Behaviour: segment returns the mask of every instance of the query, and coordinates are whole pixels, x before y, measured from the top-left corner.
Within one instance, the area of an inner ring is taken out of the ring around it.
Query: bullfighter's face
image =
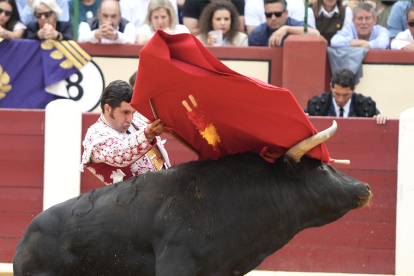
[[[338,107],[343,107],[351,98],[355,90],[355,86],[352,90],[350,87],[343,87],[337,84],[335,84],[332,88],[332,83],[331,85],[331,89],[333,97]]]
[[[123,101],[119,107],[113,109],[107,104],[104,105],[105,111],[104,116],[107,121],[112,127],[121,132],[124,132],[128,130],[128,129],[131,125],[135,110],[134,110],[130,104],[124,101]]]

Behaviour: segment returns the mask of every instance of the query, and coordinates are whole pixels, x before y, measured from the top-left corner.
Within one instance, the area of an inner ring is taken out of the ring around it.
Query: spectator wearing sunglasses
[[[407,10],[406,17],[407,19],[405,23],[408,29],[398,34],[395,39],[392,40],[391,45],[391,49],[400,50],[404,50],[413,51],[414,49],[414,6],[413,6]]]
[[[130,23],[125,19],[121,17],[120,6],[117,0],[103,0],[98,10],[98,16],[90,18],[85,22],[81,22],[79,26],[79,33],[78,42],[103,43],[110,44],[114,43],[116,44],[135,43],[135,28],[134,24]]]
[[[20,15],[21,21],[26,27],[29,23],[33,23],[37,21],[33,14],[33,8],[32,10],[34,0],[16,0],[17,7]],[[69,10],[68,1],[66,0],[56,0],[56,1],[58,5],[62,10],[62,14],[59,18],[59,20],[65,22],[69,21]]]
[[[371,4],[365,3],[361,3],[353,10],[353,24],[346,26],[337,32],[331,39],[331,48],[350,47],[360,47],[368,49],[387,49],[389,45],[389,33],[387,29],[379,25],[376,25],[377,21],[376,13],[374,8]]]
[[[409,9],[413,6],[413,1],[397,1],[393,6],[390,13],[387,21],[388,29],[390,33],[390,38],[393,39],[401,32],[402,32],[408,29],[405,23],[407,21],[406,14]]]
[[[246,0],[245,5],[245,21],[246,29],[248,36],[252,30],[261,24],[266,22],[265,12],[264,7],[264,0]],[[305,10],[304,0],[286,0],[288,13],[290,18],[300,21],[304,20]],[[309,6],[308,11],[308,24],[315,26],[313,10]],[[313,23],[311,22],[313,19]]]
[[[17,9],[16,4],[14,0],[0,0],[0,38],[7,39],[18,39],[22,37],[26,28],[20,21],[20,18]]]
[[[73,30],[72,26],[69,22],[65,22],[57,21],[62,13],[62,11],[58,5],[57,6],[56,0],[34,0],[33,5],[33,13],[38,22],[31,23],[27,25],[26,38],[31,39],[42,40],[47,39],[45,40],[51,39],[59,41],[64,40],[69,40],[73,39]]]
[[[249,36],[249,46],[255,46],[282,47],[285,39],[290,35],[303,34],[304,32],[303,21],[298,21],[288,16],[288,12],[286,8],[287,5],[285,0],[264,0],[266,22],[253,29]],[[319,31],[314,28],[314,26],[309,26],[308,31],[308,35],[319,35]]]

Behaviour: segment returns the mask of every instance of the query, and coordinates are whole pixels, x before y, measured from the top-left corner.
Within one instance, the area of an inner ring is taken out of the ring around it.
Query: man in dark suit
[[[330,86],[331,86],[331,91],[315,96],[308,101],[308,105],[304,112],[310,116],[323,116],[346,117],[371,117],[375,118],[378,124],[384,124],[388,120],[388,116],[380,114],[379,110],[376,107],[376,103],[370,97],[366,97],[361,94],[355,93],[356,86],[355,85],[355,76],[352,71],[345,69],[339,69],[333,73]]]

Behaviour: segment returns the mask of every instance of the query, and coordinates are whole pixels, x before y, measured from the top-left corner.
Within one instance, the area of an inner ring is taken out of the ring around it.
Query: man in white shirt
[[[79,33],[78,42],[103,43],[107,43],[109,44],[114,43],[118,44],[133,43],[135,42],[135,26],[127,21],[127,20],[121,17],[120,7],[118,1],[114,0],[103,0],[98,11],[98,15],[89,19],[85,22],[81,22],[79,26]]]
[[[245,5],[245,23],[248,36],[252,30],[261,24],[266,22],[265,12],[264,5],[264,0],[246,0]],[[304,10],[305,6],[302,0],[286,0],[287,4],[287,8],[289,15],[289,17],[294,19],[298,21],[304,21]],[[313,13],[312,9],[308,8],[308,25],[315,26],[315,17]]]
[[[400,50],[404,50],[413,51],[414,49],[414,38],[413,40],[414,34],[414,6],[413,6],[408,10],[406,15],[407,19],[405,23],[408,29],[398,34],[395,39],[392,40],[391,45],[391,49]]]
[[[120,0],[119,3],[120,3],[122,16],[134,25],[136,32],[143,24],[148,11],[148,7],[150,0]],[[178,22],[177,0],[169,0],[174,8],[176,18],[176,22]]]

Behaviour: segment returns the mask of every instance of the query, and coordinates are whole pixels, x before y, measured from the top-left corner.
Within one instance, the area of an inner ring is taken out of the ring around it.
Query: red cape
[[[187,111],[181,103],[185,100],[192,106],[188,96],[193,95],[216,129],[221,141],[221,145],[230,153],[239,153],[249,151],[260,152],[263,147],[268,147],[268,151],[283,154],[293,145],[317,133],[316,129],[312,125],[291,93],[286,89],[273,86],[256,79],[244,76],[228,68],[210,53],[193,35],[187,34],[170,35],[158,30],[155,35],[141,51],[138,72],[131,105],[152,122],[154,118],[149,101],[150,97],[158,116],[179,140],[190,145],[199,152],[199,159],[217,159],[223,155],[214,150],[201,135],[187,115]],[[321,144],[309,151],[306,155],[328,163],[329,155],[325,145]]]

